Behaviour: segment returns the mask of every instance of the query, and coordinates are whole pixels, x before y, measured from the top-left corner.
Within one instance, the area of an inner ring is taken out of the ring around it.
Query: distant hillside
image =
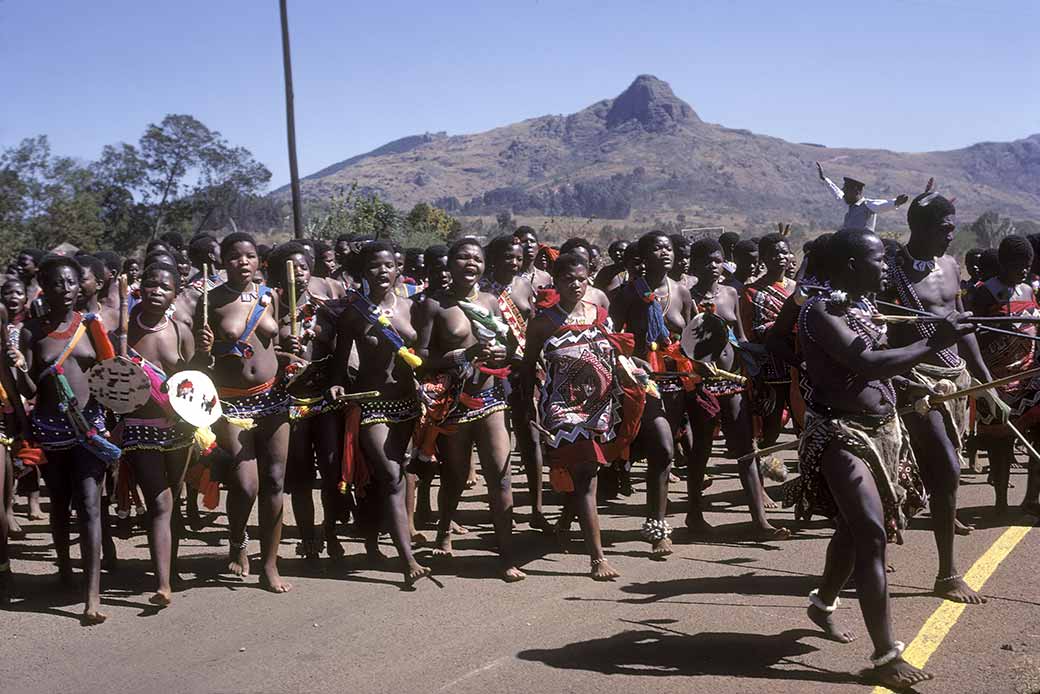
[[[842,214],[817,177],[813,162],[818,159],[836,182],[845,174],[867,182],[867,196],[884,197],[920,192],[928,178],[934,175],[943,193],[957,198],[959,216],[966,220],[990,208],[1014,218],[1040,219],[1040,133],[1009,143],[981,143],[959,150],[910,154],[881,150],[835,148],[809,143],[796,143],[703,122],[691,106],[674,95],[668,83],[643,74],[616,98],[600,101],[575,114],[538,117],[477,134],[451,136],[441,133],[406,137],[311,174],[302,181],[305,198],[327,198],[354,182],[405,209],[425,200],[460,215],[497,214],[569,216],[619,220],[651,215],[683,215],[693,223],[766,224],[781,220],[826,227],[839,223]],[[894,227],[903,215],[890,215]],[[288,196],[287,187],[271,195]]]

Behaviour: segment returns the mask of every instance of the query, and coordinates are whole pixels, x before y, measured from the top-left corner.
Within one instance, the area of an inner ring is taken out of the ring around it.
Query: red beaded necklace
[[[74,335],[80,324],[83,318],[82,314],[78,312],[74,312],[73,317],[69,325],[65,330],[59,331],[56,330],[48,333],[47,338],[58,340],[66,340]]]

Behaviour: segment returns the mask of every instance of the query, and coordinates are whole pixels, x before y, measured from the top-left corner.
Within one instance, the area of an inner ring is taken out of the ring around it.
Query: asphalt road
[[[12,543],[18,598],[0,617],[0,692],[425,692],[673,692],[677,691],[870,692],[857,677],[871,651],[853,589],[845,592],[839,614],[862,638],[847,646],[824,640],[804,615],[807,594],[816,584],[830,530],[822,521],[803,526],[790,541],[765,543],[740,541],[747,519],[732,462],[713,460],[710,522],[722,527],[715,541],[692,543],[676,530],[676,553],[665,562],[652,561],[639,535],[643,506],[642,492],[601,509],[608,558],[623,575],[616,583],[596,583],[587,577],[588,561],[579,541],[564,555],[549,538],[528,528],[523,507],[517,515],[517,538],[528,581],[508,585],[496,579],[489,514],[481,485],[467,493],[460,518],[473,532],[455,541],[456,558],[437,561],[423,553],[443,587],[423,580],[414,591],[403,590],[395,566],[368,568],[357,540],[347,541],[348,559],[313,573],[295,558],[292,518],[282,550],[282,571],[296,586],[288,595],[272,595],[258,589],[255,577],[243,581],[221,574],[226,553],[225,518],[182,544],[184,586],[170,607],[159,611],[146,601],[153,587],[143,532],[119,544],[120,570],[102,576],[103,607],[111,619],[97,628],[79,626],[80,597],[58,591],[46,523],[25,523],[29,538]],[[1028,532],[984,584],[988,605],[965,608],[927,663],[940,679],[920,686],[922,692],[1040,692],[1040,529]],[[917,520],[904,545],[889,552],[896,637],[910,643],[942,601],[927,594],[937,569],[928,516]],[[983,475],[965,474],[961,495],[962,517],[979,528],[957,545],[964,572],[1012,525],[1031,525],[1035,518],[1016,514],[998,519],[991,512],[992,493]],[[672,491],[672,525],[681,525],[685,496],[683,482]],[[1019,499],[1025,484],[1023,470],[1015,470],[1012,500]],[[795,524],[789,511],[771,513],[780,524]],[[519,503],[524,503],[522,475],[514,475]]]

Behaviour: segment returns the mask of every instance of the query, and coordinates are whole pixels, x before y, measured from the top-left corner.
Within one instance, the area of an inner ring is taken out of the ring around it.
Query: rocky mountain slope
[[[516,215],[549,215],[621,220],[655,215],[670,219],[681,213],[693,224],[765,224],[782,220],[824,227],[836,225],[842,213],[816,176],[814,161],[820,160],[834,181],[846,174],[867,182],[869,196],[884,197],[918,192],[933,175],[945,194],[958,197],[958,213],[965,221],[990,208],[1015,218],[1040,219],[1040,133],[1008,143],[980,143],[960,150],[902,154],[885,150],[838,148],[796,143],[705,122],[659,78],[643,74],[616,98],[603,100],[573,114],[538,117],[477,134],[449,136],[443,133],[406,137],[307,176],[303,182],[304,196],[313,199],[326,198],[354,182],[405,209],[424,200],[461,215],[494,214],[507,210]],[[893,227],[903,215],[890,215]],[[272,195],[288,195],[286,187]]]

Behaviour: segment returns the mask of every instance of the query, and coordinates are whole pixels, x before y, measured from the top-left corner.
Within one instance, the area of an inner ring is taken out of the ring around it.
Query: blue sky
[[[637,74],[652,73],[665,80],[708,121],[796,141],[913,151],[957,148],[979,141],[1012,140],[1040,131],[1040,3],[1022,1],[908,0],[901,2],[669,2],[529,0],[522,2],[329,2],[289,0],[301,176],[402,136],[430,131],[475,132],[549,113],[570,113],[621,92]],[[41,132],[49,135],[55,152],[93,159],[104,144],[136,140],[147,125],[170,113],[190,113],[234,143],[248,148],[274,172],[272,187],[288,182],[277,0],[179,0],[175,2],[0,0],[0,58],[4,103],[0,110],[0,148]]]

